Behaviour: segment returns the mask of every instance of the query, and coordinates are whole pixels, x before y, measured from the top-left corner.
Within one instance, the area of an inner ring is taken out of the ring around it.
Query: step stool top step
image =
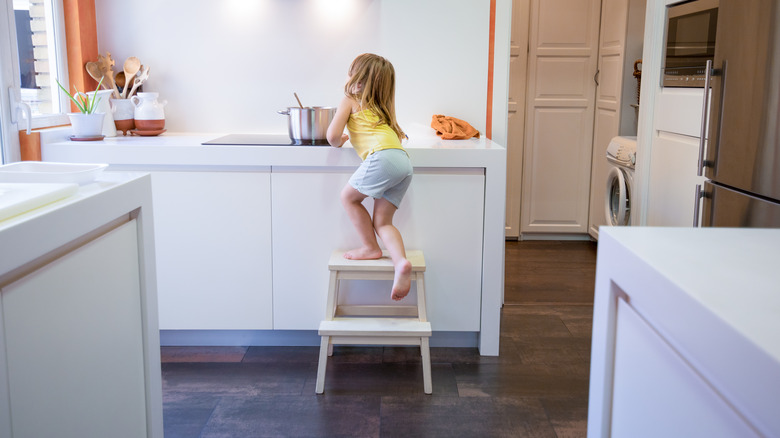
[[[331,255],[329,262],[329,270],[334,271],[338,270],[343,271],[393,271],[394,267],[391,259],[387,251],[383,251],[383,255],[380,259],[370,260],[353,260],[345,259],[343,256],[346,251],[342,250],[336,250]],[[407,259],[412,263],[412,272],[420,272],[426,270],[424,255],[421,250],[406,250]]]
[[[430,322],[422,322],[415,318],[362,318],[335,318],[332,320],[322,320],[319,327],[319,336],[406,336],[427,337],[431,335],[431,326]]]

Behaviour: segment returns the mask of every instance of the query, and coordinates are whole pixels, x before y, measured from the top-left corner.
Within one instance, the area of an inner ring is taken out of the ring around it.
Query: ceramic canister
[[[134,129],[134,113],[135,107],[131,99],[111,99],[110,101],[113,114],[114,123],[118,131],[122,131],[123,135],[127,135],[128,131]]]
[[[135,126],[137,130],[159,130],[164,128],[165,124],[165,117],[163,108],[168,102],[164,100],[161,102],[157,100],[158,92],[141,92],[131,98],[134,105],[134,116]]]

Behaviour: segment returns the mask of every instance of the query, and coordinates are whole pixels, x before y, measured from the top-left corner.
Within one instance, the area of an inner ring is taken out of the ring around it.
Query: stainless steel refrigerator
[[[716,45],[712,69],[712,99],[710,108],[707,152],[703,164],[707,180],[703,186],[702,226],[780,228],[780,0],[720,0],[718,15]]]

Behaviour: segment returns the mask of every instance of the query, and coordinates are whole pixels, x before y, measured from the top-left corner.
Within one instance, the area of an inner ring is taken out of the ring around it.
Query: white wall
[[[397,79],[397,113],[402,126],[412,123],[429,125],[432,114],[446,114],[465,120],[484,133],[486,120],[489,16],[490,0],[471,0],[464,2],[437,0],[141,0],[130,3],[96,0],[99,52],[110,51],[116,62],[115,72],[128,56],[136,56],[152,70],[144,91],[156,91],[169,102],[166,107],[167,128],[171,131],[209,132],[220,133],[286,132],[286,117],[276,114],[277,110],[296,105],[293,92],[297,92],[305,106],[335,106],[341,98],[347,69],[352,59],[362,52],[374,52],[386,57],[395,65]],[[501,56],[509,34],[500,25],[511,8],[511,2],[499,1],[496,57]],[[506,61],[498,62],[494,82],[494,101],[506,102]],[[494,138],[505,138],[506,114],[494,113]]]

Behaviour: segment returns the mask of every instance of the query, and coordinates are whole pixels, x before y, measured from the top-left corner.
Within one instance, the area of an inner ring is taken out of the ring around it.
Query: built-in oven
[[[667,19],[664,63],[662,79],[662,85],[666,87],[703,87],[705,80],[705,67],[707,60],[712,60],[714,56],[719,0],[693,0],[685,2],[672,4],[667,9]]]

